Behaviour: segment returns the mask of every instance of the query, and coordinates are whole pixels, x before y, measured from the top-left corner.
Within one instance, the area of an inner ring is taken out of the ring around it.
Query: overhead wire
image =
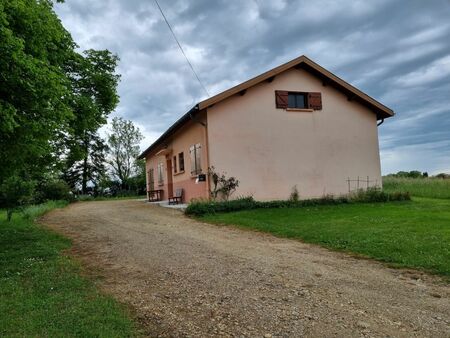
[[[195,76],[200,85],[203,89],[207,95],[209,97],[211,96],[210,95],[208,91],[198,75],[189,59],[186,54],[179,41],[175,33],[165,15],[162,9],[157,0],[154,0],[163,18],[174,38],[179,48],[186,60],[188,64]]]

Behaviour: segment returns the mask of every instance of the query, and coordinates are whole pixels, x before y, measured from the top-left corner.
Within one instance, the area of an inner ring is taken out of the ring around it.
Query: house
[[[206,174],[208,167],[214,166],[216,171],[238,179],[241,183],[233,196],[252,196],[259,200],[287,199],[295,185],[301,198],[319,197],[328,194],[339,195],[347,193],[357,185],[361,187],[381,185],[381,175],[378,138],[378,126],[384,119],[395,115],[393,111],[304,56],[295,59],[225,91],[198,103],[177,121],[140,155],[146,162],[148,191],[159,190],[162,199],[169,199],[177,188],[183,188],[185,202],[195,198],[208,198],[210,194],[210,182]]]

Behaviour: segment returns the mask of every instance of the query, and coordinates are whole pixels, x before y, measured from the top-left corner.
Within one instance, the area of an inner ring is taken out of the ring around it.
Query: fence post
[[[367,176],[367,190],[369,187],[369,176]]]
[[[359,192],[359,175],[357,178],[357,189]]]
[[[350,193],[351,192],[350,183],[350,179],[349,176],[347,181],[348,183],[348,192]]]

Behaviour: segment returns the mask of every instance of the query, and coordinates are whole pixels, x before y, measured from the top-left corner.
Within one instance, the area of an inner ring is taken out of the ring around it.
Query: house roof
[[[362,104],[373,110],[379,120],[393,116],[394,112],[389,108],[327,70],[303,55],[257,76],[231,88],[198,103],[179,119],[139,156],[139,158],[144,158],[146,154],[150,152],[163,143],[171,135],[177,131],[201,111],[236,94],[243,93],[249,88],[258,84],[264,81],[272,81],[274,77],[283,72],[292,68],[300,68],[308,71],[320,78],[323,82],[324,86],[329,85],[334,87],[343,92],[347,95],[349,101],[357,101]]]

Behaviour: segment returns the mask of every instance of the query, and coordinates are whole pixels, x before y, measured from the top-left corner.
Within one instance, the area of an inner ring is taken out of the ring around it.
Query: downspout
[[[205,108],[205,113],[206,123],[199,120],[195,118],[194,114],[193,116],[193,111],[198,111],[199,108],[197,104],[190,112],[189,115],[192,121],[201,125],[204,127],[204,132],[203,136],[205,141],[206,153],[205,151],[206,157],[206,169],[207,171],[210,166],[209,161],[209,143],[208,138],[207,117],[207,111]],[[210,183],[208,175],[208,172],[206,172],[206,190],[207,198],[211,197],[210,196]]]
[[[383,125],[384,119],[383,117],[379,123],[377,123],[377,127],[379,127],[382,123]]]

